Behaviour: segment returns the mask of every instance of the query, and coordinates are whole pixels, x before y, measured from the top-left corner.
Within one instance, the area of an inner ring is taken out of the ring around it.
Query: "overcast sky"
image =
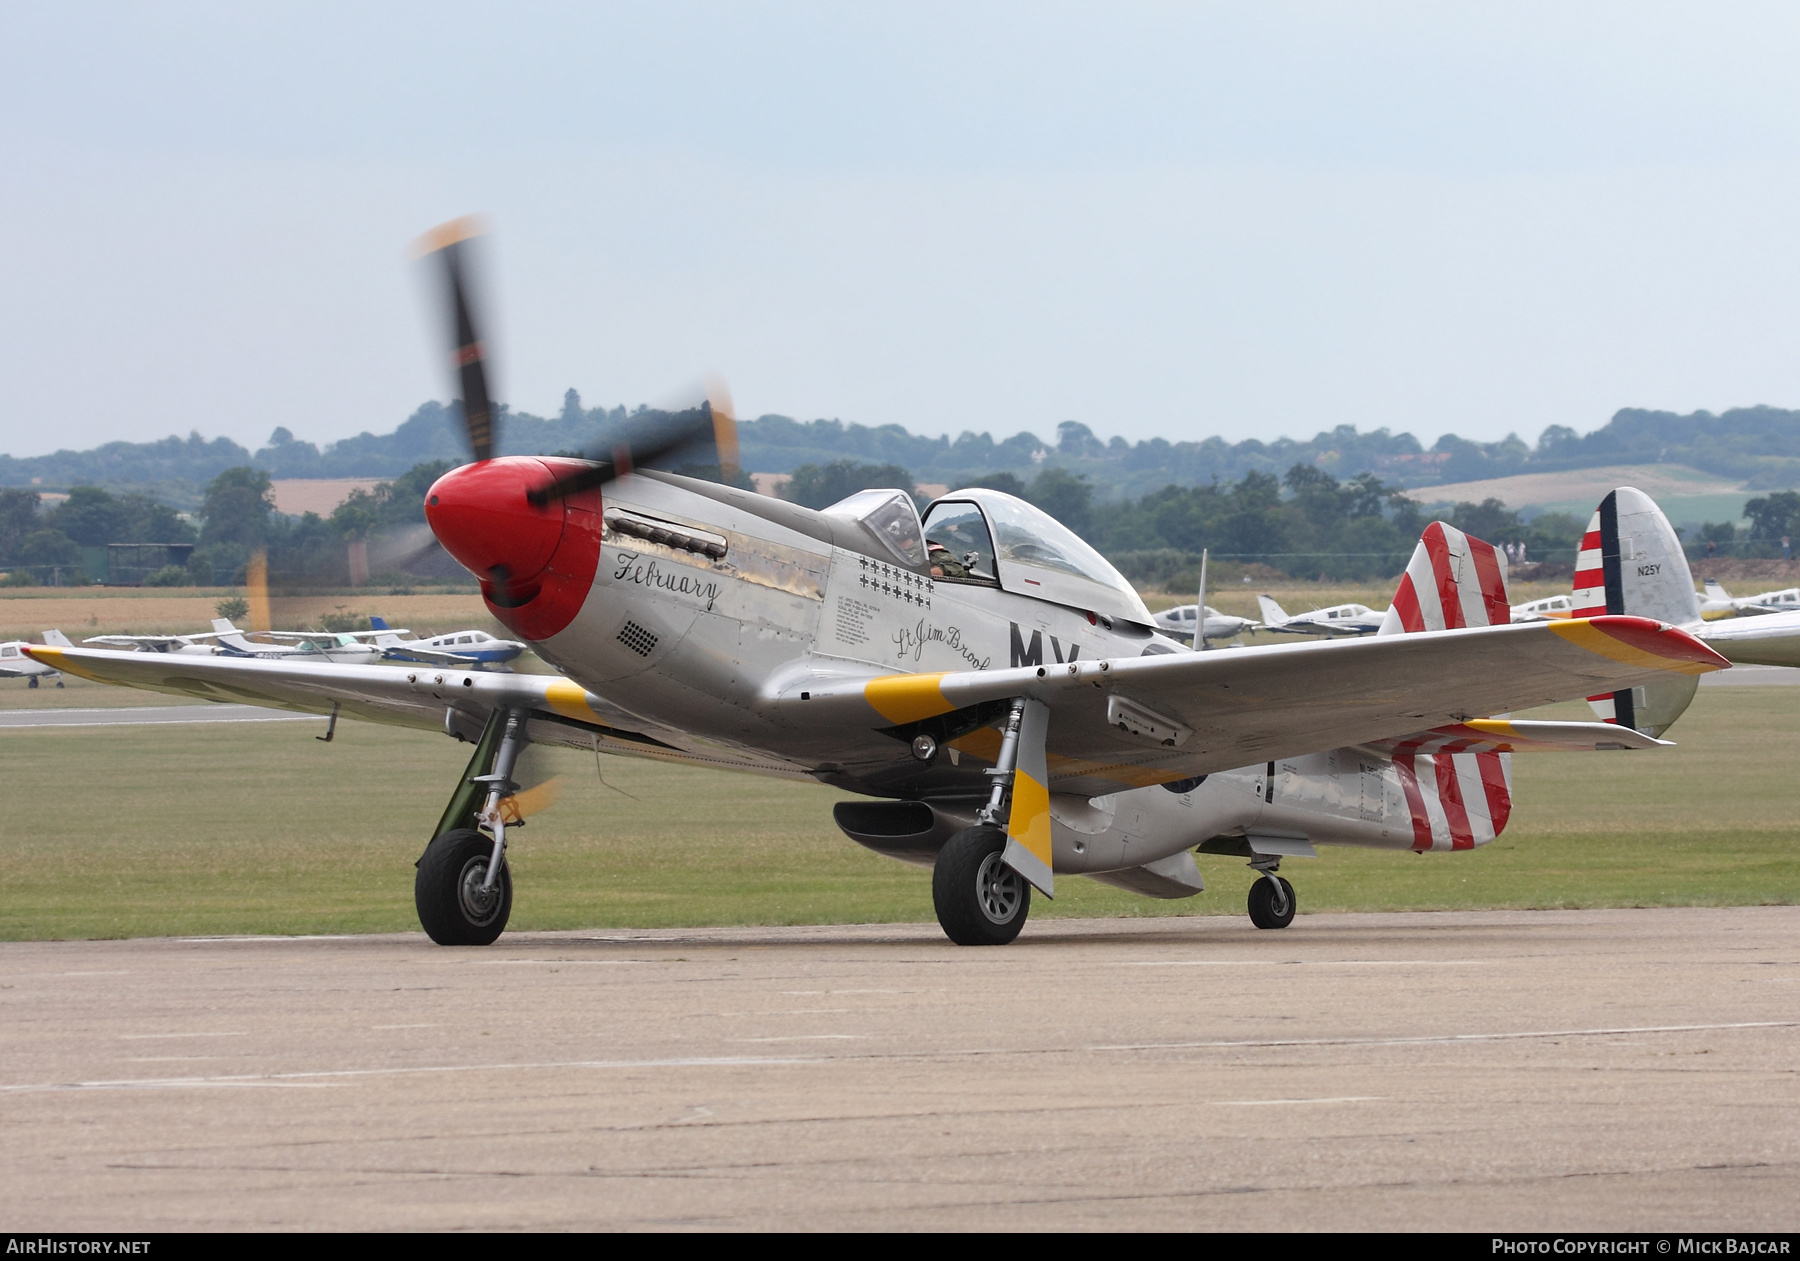
[[[1603,424],[1618,407],[1800,406],[1800,5],[1497,4],[797,4],[51,5],[0,1],[0,366],[7,402],[0,449],[18,455],[196,430],[259,446],[278,424],[315,441],[392,428],[423,400],[449,394],[439,331],[407,245],[422,229],[473,209],[489,213],[499,395],[523,411],[554,412],[571,385],[592,405],[663,400],[706,369],[725,373],[741,410],[1001,436],[1077,418],[1105,437],[1304,437],[1338,422],[1485,438]]]

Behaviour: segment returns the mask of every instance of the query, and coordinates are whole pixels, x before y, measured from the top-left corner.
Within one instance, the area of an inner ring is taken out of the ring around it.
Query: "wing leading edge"
[[[1050,705],[1049,768],[1057,791],[1094,793],[1175,780],[1317,750],[1412,737],[1439,728],[1678,675],[1695,675],[1727,667],[1727,660],[1681,629],[1634,616],[1599,617],[1249,649],[1214,654],[1176,654],[999,671],[884,676],[867,680],[813,680],[800,700],[801,681],[787,680],[777,704],[784,710],[902,730],[1018,695],[1033,695]],[[981,757],[980,732],[967,749]]]

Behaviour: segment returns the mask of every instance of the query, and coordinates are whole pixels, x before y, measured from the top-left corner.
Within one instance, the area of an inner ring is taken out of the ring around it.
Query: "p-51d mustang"
[[[1051,896],[1057,876],[1086,875],[1154,897],[1187,897],[1203,887],[1192,851],[1241,855],[1261,873],[1249,896],[1253,921],[1271,929],[1291,922],[1296,896],[1277,866],[1323,842],[1420,851],[1469,850],[1499,833],[1510,809],[1509,754],[1516,749],[1654,748],[1658,739],[1614,724],[1495,721],[1484,716],[1720,668],[1727,663],[1687,633],[1640,617],[1609,616],[1510,626],[1503,556],[1439,523],[1428,528],[1378,634],[1361,639],[1194,653],[1159,634],[1136,591],[1086,543],[1027,503],[990,490],[948,493],[920,515],[901,491],[863,491],[822,512],[643,466],[706,436],[729,466],[736,444],[725,400],[644,423],[608,443],[606,459],[496,458],[482,358],[463,281],[461,234],[451,230],[435,244],[446,266],[473,462],[445,474],[427,494],[426,517],[439,542],[478,578],[489,610],[567,677],[500,675],[470,670],[368,668],[33,648],[50,665],[108,682],[447,731],[475,749],[419,863],[414,890],[423,927],[441,944],[487,944],[505,928],[513,893],[506,855],[517,756],[530,741],[825,782],[870,798],[836,807],[838,826],[868,848],[931,868],[935,908],[946,934],[961,944],[1004,944],[1022,929],[1033,888]]]

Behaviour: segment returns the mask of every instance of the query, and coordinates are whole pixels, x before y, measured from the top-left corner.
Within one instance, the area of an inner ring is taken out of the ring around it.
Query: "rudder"
[[[1685,554],[1671,523],[1647,494],[1629,486],[1610,491],[1595,511],[1578,551],[1573,586],[1574,618],[1627,614],[1683,626],[1698,625],[1702,615]],[[1675,675],[1647,685],[1588,697],[1590,705],[1600,719],[1659,737],[1685,711],[1697,691],[1698,676]]]

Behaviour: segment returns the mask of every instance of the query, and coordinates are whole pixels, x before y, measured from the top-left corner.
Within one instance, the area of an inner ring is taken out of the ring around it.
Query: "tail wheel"
[[[511,914],[512,888],[509,869],[503,858],[499,875],[491,889],[484,889],[494,842],[475,829],[458,829],[434,838],[418,865],[415,881],[415,902],[421,925],[433,941],[441,945],[489,945],[501,935]]]
[[[1287,927],[1293,920],[1296,909],[1296,897],[1292,886],[1286,879],[1270,874],[1253,881],[1248,896],[1248,912],[1255,926],[1261,929],[1278,929]]]
[[[1029,883],[1002,860],[1006,837],[995,827],[977,825],[954,834],[938,854],[933,873],[933,900],[939,923],[950,940],[959,945],[1004,945],[1016,939],[1028,916],[1031,890]]]

